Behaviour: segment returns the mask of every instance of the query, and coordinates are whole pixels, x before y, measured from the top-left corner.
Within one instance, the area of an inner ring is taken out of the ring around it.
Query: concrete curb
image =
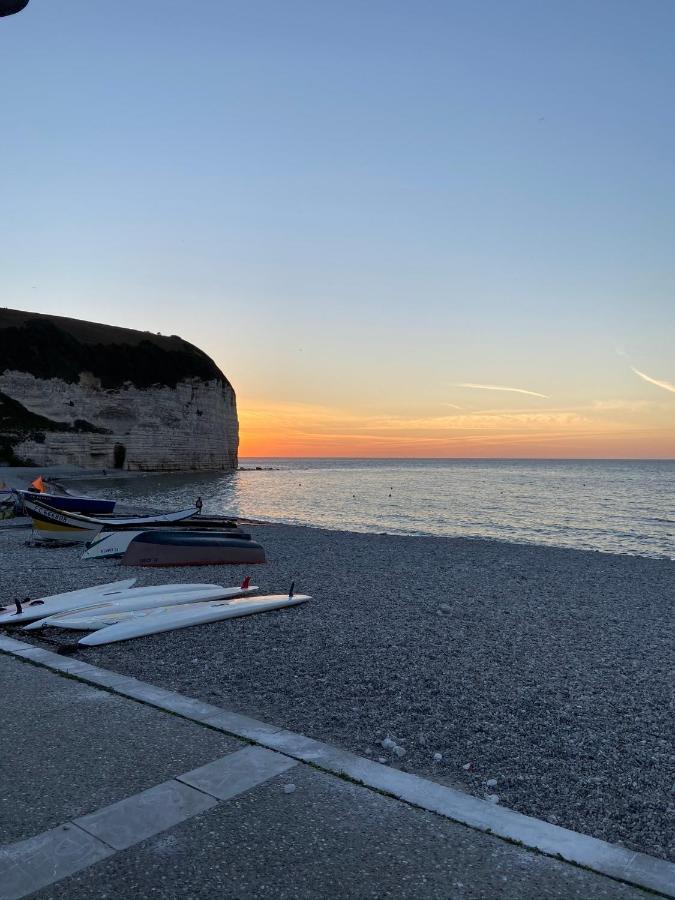
[[[324,743],[197,700],[9,638],[0,636],[0,651],[171,713],[275,751],[334,775],[347,778],[366,787],[486,833],[640,888],[675,898],[675,864],[625,849],[598,839],[533,818],[411,774],[401,772]]]

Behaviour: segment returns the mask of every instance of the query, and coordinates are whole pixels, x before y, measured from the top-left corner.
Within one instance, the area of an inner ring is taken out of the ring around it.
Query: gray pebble
[[[284,525],[246,527],[266,548],[268,563],[255,572],[263,592],[287,589],[289,572],[296,573],[296,588],[316,598],[304,607],[177,631],[87,650],[86,662],[328,742],[358,754],[367,746],[424,777],[439,769],[432,747],[444,746],[443,765],[457,773],[464,771],[463,789],[483,798],[489,774],[498,772],[507,807],[539,819],[554,809],[561,826],[660,857],[668,856],[671,825],[665,800],[673,778],[668,766],[669,711],[666,702],[672,658],[669,597],[675,596],[675,565],[670,560],[463,538],[386,536]],[[125,577],[117,562],[80,560],[82,548],[26,548],[27,531],[0,528],[0,555],[7,578],[0,588],[0,603],[18,595],[37,597]],[[170,569],[129,570],[143,586],[184,580],[236,584],[248,573],[244,568],[198,567],[188,573]],[[379,735],[388,735],[395,745],[407,748],[405,761],[380,747]],[[103,488],[127,499],[145,479]],[[81,493],[102,493],[99,485],[81,483]],[[181,505],[156,495],[156,508]],[[44,647],[35,636],[3,632]],[[56,642],[70,643],[72,634],[49,635]],[[441,623],[440,605],[450,606],[450,615]]]

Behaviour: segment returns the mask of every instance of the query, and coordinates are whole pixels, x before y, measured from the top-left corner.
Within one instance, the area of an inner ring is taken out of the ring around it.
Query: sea
[[[125,502],[157,508],[173,509],[191,505],[199,495],[207,513],[323,527],[329,529],[407,535],[443,535],[675,559],[675,460],[549,460],[245,458],[236,473],[149,474],[130,479],[107,479],[106,494]]]

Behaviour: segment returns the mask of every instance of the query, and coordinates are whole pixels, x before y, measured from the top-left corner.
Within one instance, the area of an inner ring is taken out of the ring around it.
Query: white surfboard
[[[84,609],[68,610],[42,619],[25,626],[22,630],[27,631],[35,630],[45,627],[55,627],[72,630],[91,631],[138,617],[148,609],[161,606],[174,605],[252,596],[260,589],[256,586],[244,587],[206,587],[202,590],[158,594],[136,598],[130,597],[131,591],[126,598],[95,604]]]
[[[189,584],[171,584],[165,585],[121,589],[117,588],[96,592],[87,591],[73,592],[73,596],[63,595],[59,598],[50,598],[50,602],[39,605],[22,605],[22,611],[0,617],[0,624],[18,624],[31,622],[46,617],[45,612],[50,615],[68,610],[83,609],[107,599],[134,599],[156,595],[160,595],[166,598],[176,592],[220,587],[219,585]]]
[[[17,609],[14,601],[5,603],[0,609],[0,624],[11,624],[43,617],[49,612],[55,612],[64,608],[63,604],[90,603],[100,601],[101,595],[115,594],[131,588],[137,582],[136,577],[115,582],[92,586],[64,593],[37,598],[20,602],[23,608],[22,617],[17,616]]]
[[[252,598],[244,597],[232,600],[222,600],[180,605],[170,605],[139,611],[132,620],[109,625],[81,639],[78,644],[82,646],[97,646],[196,625],[209,623],[300,604],[309,601],[312,597],[305,595],[264,595]]]

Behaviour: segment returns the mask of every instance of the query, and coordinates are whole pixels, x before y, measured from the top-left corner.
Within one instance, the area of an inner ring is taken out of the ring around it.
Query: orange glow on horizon
[[[637,408],[617,402],[596,403],[584,408],[532,410],[527,409],[491,410],[422,416],[379,415],[299,404],[267,404],[239,400],[240,457],[485,458],[675,458],[675,424],[664,425],[658,410]]]

